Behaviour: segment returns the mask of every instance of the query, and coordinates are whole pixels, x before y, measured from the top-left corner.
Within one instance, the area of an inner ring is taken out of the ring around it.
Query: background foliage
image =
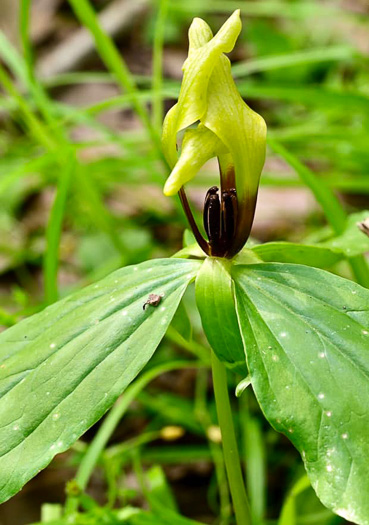
[[[263,176],[253,236],[258,241],[330,242],[331,229],[338,235],[345,229],[346,214],[368,209],[368,137],[369,133],[368,8],[365,2],[276,1],[228,1],[182,0],[93,2],[100,19],[95,18],[87,0],[24,0],[1,3],[0,12],[4,32],[0,34],[1,79],[0,112],[0,323],[4,328],[121,266],[171,254],[182,247],[182,236],[186,223],[177,202],[161,196],[166,173],[158,147],[162,116],[178,96],[182,64],[187,52],[187,29],[193,16],[204,16],[215,31],[235,8],[241,8],[244,28],[236,50],[232,53],[233,73],[240,91],[250,106],[264,116],[269,130],[268,158]],[[18,525],[39,521],[41,504],[64,502],[63,486],[75,473],[83,489],[90,480],[88,494],[78,495],[84,509],[75,523],[123,523],[132,508],[149,504],[151,515],[131,517],[132,523],[158,523],[157,513],[166,503],[167,521],[173,523],[178,509],[189,518],[206,523],[230,523],[229,495],[226,487],[208,373],[209,354],[194,309],[193,290],[188,290],[185,301],[153,361],[123,398],[123,404],[106,418],[105,435],[94,428],[69,452],[57,457],[53,464],[14,499],[0,508],[0,523]],[[345,522],[322,507],[305,481],[299,456],[288,442],[267,425],[250,391],[233,402],[242,408],[236,417],[254,515],[282,525],[297,523],[336,524]],[[190,196],[199,211],[205,190],[216,181],[216,166],[211,162],[191,186]],[[368,278],[360,261],[353,259],[351,266],[335,257],[327,265],[342,276]],[[59,523],[60,507],[43,505],[42,520]],[[343,208],[337,206],[323,189],[330,188],[338,195]],[[69,485],[68,506],[73,510],[73,485]],[[342,241],[346,250],[352,250],[356,243]],[[341,237],[352,239],[349,229]]]

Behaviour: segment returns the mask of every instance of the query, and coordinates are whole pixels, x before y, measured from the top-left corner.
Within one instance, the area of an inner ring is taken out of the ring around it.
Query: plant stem
[[[221,430],[223,451],[229,485],[236,517],[237,525],[252,525],[251,512],[242,474],[240,461],[231,410],[227,382],[227,376],[225,366],[219,361],[214,352],[212,352],[212,363],[213,385],[219,425]]]
[[[204,369],[198,370],[195,389],[195,400],[194,411],[195,417],[201,425],[205,434],[208,438],[208,445],[213,460],[218,487],[219,501],[219,525],[229,525],[232,515],[232,509],[223,453],[220,444],[209,438],[207,430],[212,426],[212,421],[208,410],[207,403],[208,370]]]

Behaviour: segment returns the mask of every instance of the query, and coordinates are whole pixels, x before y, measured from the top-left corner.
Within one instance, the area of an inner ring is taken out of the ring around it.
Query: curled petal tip
[[[189,29],[189,54],[193,49],[197,49],[204,45],[212,39],[213,35],[212,31],[208,25],[203,19],[199,18],[194,18],[192,23]]]
[[[170,184],[167,182],[164,187],[163,192],[165,196],[170,197],[175,195],[178,191],[178,189],[174,186],[171,184]]]
[[[171,196],[176,194],[182,186],[191,180],[208,160],[227,151],[225,147],[218,137],[204,126],[201,126],[196,129],[191,129],[186,131],[183,138],[181,155],[165,184],[163,193],[167,196]]]

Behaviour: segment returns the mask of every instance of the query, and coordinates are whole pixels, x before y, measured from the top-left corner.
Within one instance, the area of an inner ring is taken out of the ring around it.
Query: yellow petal
[[[262,117],[248,107],[239,94],[231,75],[230,61],[223,55],[218,61],[211,76],[208,89],[208,110],[203,119],[203,124],[214,132],[228,148],[235,164],[237,192],[241,199],[250,193],[256,192],[258,187],[260,175],[265,159],[266,137],[266,124]]]
[[[228,149],[234,165],[237,194],[239,205],[239,238],[240,246],[243,245],[242,232],[249,234],[253,220],[260,177],[265,160],[266,140],[266,125],[264,119],[248,107],[239,94],[232,77],[230,63],[227,57],[223,55],[218,60],[210,79],[207,94],[208,106],[206,114],[201,121],[205,126],[213,131]]]
[[[183,66],[184,75],[178,102],[168,113],[164,119],[162,142],[164,153],[170,166],[174,166],[177,159],[176,144],[176,137],[178,132],[199,120],[203,117],[207,109],[207,94],[209,79],[216,64],[223,52],[228,52],[232,50],[241,29],[240,13],[238,9],[229,18],[214,37],[208,25],[201,19],[195,18],[189,30],[189,38],[190,44],[189,55]]]
[[[203,165],[210,159],[219,155],[224,155],[227,151],[224,145],[215,134],[203,126],[194,129],[190,129],[185,132],[182,145],[182,149],[180,157],[166,183],[164,189],[164,194],[168,196],[175,195],[183,185],[191,180],[198,172]]]

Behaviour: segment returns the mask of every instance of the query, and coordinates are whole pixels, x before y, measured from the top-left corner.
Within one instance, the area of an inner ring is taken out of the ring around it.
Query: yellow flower
[[[195,17],[189,31],[189,53],[183,67],[184,74],[178,102],[167,114],[164,122],[162,140],[164,153],[172,171],[164,187],[164,193],[169,196],[177,193],[185,183],[189,182],[210,157],[218,157],[221,175],[221,188],[222,194],[219,198],[220,208],[224,208],[223,195],[232,190],[237,197],[236,221],[231,240],[220,242],[209,239],[209,254],[215,254],[210,245],[222,255],[232,256],[240,250],[248,238],[252,225],[261,171],[265,160],[266,126],[263,118],[248,107],[239,94],[231,75],[230,60],[223,54],[232,51],[241,29],[240,13],[237,9],[214,36],[205,21]],[[177,135],[180,130],[185,130],[179,159],[177,151]],[[223,247],[215,246],[220,243]]]

